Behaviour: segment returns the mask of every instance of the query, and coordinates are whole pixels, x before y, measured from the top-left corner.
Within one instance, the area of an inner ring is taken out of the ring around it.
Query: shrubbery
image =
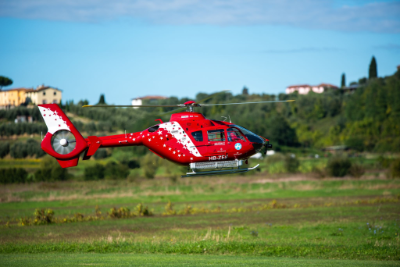
[[[36,158],[42,157],[45,153],[41,148],[40,143],[39,143],[32,139],[28,139],[27,142],[17,142],[11,145],[10,148],[10,153],[11,157],[16,158],[24,158],[28,156],[36,156]]]
[[[8,142],[0,142],[0,158],[2,158],[6,156],[8,153],[9,155],[10,150],[10,146]]]
[[[390,167],[390,174],[391,178],[400,178],[400,159],[398,159],[393,161]]]
[[[93,166],[90,166],[85,168],[84,173],[84,179],[87,180],[97,180],[104,179],[105,173],[105,167],[101,164],[97,163]]]
[[[104,177],[107,179],[117,180],[118,179],[125,179],[127,178],[129,174],[129,170],[128,166],[118,163],[111,161],[106,164],[104,173]]]
[[[44,157],[40,164],[40,169],[37,170],[34,175],[35,179],[35,181],[63,181],[67,180],[69,176],[68,173],[67,169],[61,167],[57,161],[53,158],[51,156],[47,156],[45,157]]]
[[[41,134],[41,131],[44,135],[47,131],[47,126],[43,123],[16,123],[18,124],[12,123],[4,123],[0,124],[0,136],[10,136],[14,135],[33,134]]]
[[[28,178],[28,174],[26,170],[22,168],[7,168],[5,169],[0,169],[0,183],[4,184],[13,183],[23,183],[27,182]]]
[[[153,179],[157,170],[159,162],[159,157],[156,155],[152,153],[148,153],[144,156],[141,166],[144,172],[145,177],[149,179]]]
[[[328,160],[327,167],[326,167],[328,175],[336,177],[342,177],[348,174],[350,169],[352,165],[351,161],[347,158],[345,157],[335,156]]]
[[[296,173],[298,171],[300,164],[299,160],[293,154],[289,156],[287,156],[285,157],[284,166],[285,166],[285,170],[290,173]]]

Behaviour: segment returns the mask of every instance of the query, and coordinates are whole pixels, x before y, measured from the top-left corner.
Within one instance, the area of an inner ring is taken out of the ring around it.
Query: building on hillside
[[[315,86],[304,84],[306,85],[293,85],[286,88],[286,94],[290,94],[296,92],[297,92],[304,95],[309,93],[311,91],[315,93],[322,93],[328,90],[329,89],[340,89],[336,86],[331,84],[322,83],[318,85],[315,85]]]
[[[28,104],[31,103],[36,105],[41,104],[56,103],[60,103],[62,96],[62,91],[59,89],[54,87],[41,85],[35,89],[31,88],[17,88],[6,90],[0,91],[0,108],[10,108],[24,104]]]
[[[31,88],[12,88],[14,89],[4,90],[0,91],[0,107],[2,108],[18,106],[25,103],[26,101],[26,91],[34,90]]]
[[[61,102],[62,98],[62,91],[59,89],[51,86],[47,86],[41,85],[42,86],[38,86],[35,90],[31,90],[26,92],[26,97],[29,98],[30,102],[36,105],[43,104],[47,104],[54,103],[58,104]]]
[[[146,96],[142,97],[134,98],[131,100],[131,104],[134,105],[143,105],[143,102],[146,101],[146,102],[155,104],[160,100],[167,99],[167,97],[161,96]],[[139,107],[135,107],[133,108],[137,108]]]

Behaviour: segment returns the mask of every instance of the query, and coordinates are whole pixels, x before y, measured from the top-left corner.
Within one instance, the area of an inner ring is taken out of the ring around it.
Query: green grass
[[[203,255],[171,255],[149,254],[96,254],[92,253],[86,254],[75,254],[54,253],[50,254],[28,254],[0,255],[1,266],[78,266],[82,265],[107,266],[172,266],[176,267],[183,266],[278,266],[280,267],[293,266],[299,267],[304,266],[329,266],[333,267],[362,266],[399,266],[399,262],[391,261],[384,262],[380,261],[337,260],[305,259],[277,258],[263,257],[239,256],[229,256],[225,255],[221,256]]]
[[[169,200],[180,208],[188,204],[197,207],[215,208],[219,206],[226,208],[257,205],[265,203],[275,199],[287,203],[308,203],[320,198],[319,202],[323,204],[334,201],[361,199],[365,197],[388,196],[395,196],[400,194],[400,180],[349,180],[345,179],[327,180],[274,182],[270,177],[261,176],[215,177],[196,179],[181,179],[178,183],[173,183],[168,180],[146,180],[129,182],[125,181],[65,182],[28,184],[22,185],[3,185],[0,189],[0,199],[4,203],[0,203],[0,220],[5,221],[11,218],[31,216],[35,208],[52,208],[59,215],[72,215],[77,212],[87,214],[92,213],[95,206],[99,205],[103,212],[114,206],[125,206],[132,209],[138,203],[142,202],[159,213],[163,211],[165,203]]]
[[[118,255],[122,257],[138,257],[150,265],[156,262],[163,266],[174,263],[169,260],[175,257],[182,259],[182,264],[208,264],[206,260],[189,261],[193,258],[209,259],[210,265],[222,263],[229,265],[234,261],[246,263],[252,258],[256,266],[267,260],[266,264],[300,264],[307,265],[324,263],[314,259],[370,260],[381,260],[392,264],[400,260],[400,243],[399,238],[400,208],[397,196],[400,192],[400,180],[364,180],[346,179],[306,180],[301,176],[294,176],[286,180],[276,180],[269,176],[208,177],[197,179],[181,179],[174,183],[167,179],[127,181],[63,182],[0,186],[1,201],[0,206],[0,257],[16,264],[25,264],[14,260],[24,259],[31,264],[41,265],[46,260],[51,265],[65,264],[70,265],[88,258],[88,264],[92,262],[92,254],[108,257],[93,263],[97,264],[120,263]],[[25,226],[18,226],[19,217],[32,217],[35,208],[52,208],[59,219],[72,216],[77,212],[93,216],[95,205],[99,206],[104,217],[100,220]],[[107,211],[113,206],[133,209],[140,201],[154,211],[155,216],[120,219],[107,219]],[[182,210],[188,205],[196,209],[221,209],[216,213],[199,213],[191,215],[161,216],[168,199],[172,201],[176,210]],[[280,206],[269,209],[257,209],[270,203],[274,198]],[[264,257],[298,258],[304,260],[268,258]],[[62,255],[73,255],[63,262]],[[355,265],[358,261],[349,261],[348,265]],[[380,201],[384,198],[395,202]],[[131,259],[127,263],[137,262]]]

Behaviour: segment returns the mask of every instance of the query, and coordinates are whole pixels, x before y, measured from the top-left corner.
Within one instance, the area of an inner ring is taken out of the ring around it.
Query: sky
[[[10,77],[15,82],[5,89],[21,87],[36,87],[43,84],[63,89],[63,101],[87,99],[92,104],[97,103],[100,94],[104,94],[109,104],[129,104],[132,98],[150,95],[158,95],[194,98],[198,92],[210,93],[229,89],[234,94],[240,94],[244,85],[253,93],[280,94],[288,85],[330,83],[339,86],[342,73],[346,75],[346,84],[368,75],[368,67],[372,57],[376,57],[379,77],[393,74],[400,63],[400,1],[356,0],[214,0],[123,0],[119,1],[99,0],[0,0],[0,31],[2,35],[0,43],[0,75]]]

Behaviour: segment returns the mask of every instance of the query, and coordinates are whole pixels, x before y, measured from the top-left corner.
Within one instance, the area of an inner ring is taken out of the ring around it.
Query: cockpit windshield
[[[250,142],[260,143],[264,143],[264,140],[262,138],[255,134],[243,127],[236,125],[231,125],[234,127],[238,128],[247,138]]]
[[[243,134],[236,128],[229,128],[227,129],[228,141],[229,141],[233,142],[242,140],[243,141],[245,142],[246,140]]]

